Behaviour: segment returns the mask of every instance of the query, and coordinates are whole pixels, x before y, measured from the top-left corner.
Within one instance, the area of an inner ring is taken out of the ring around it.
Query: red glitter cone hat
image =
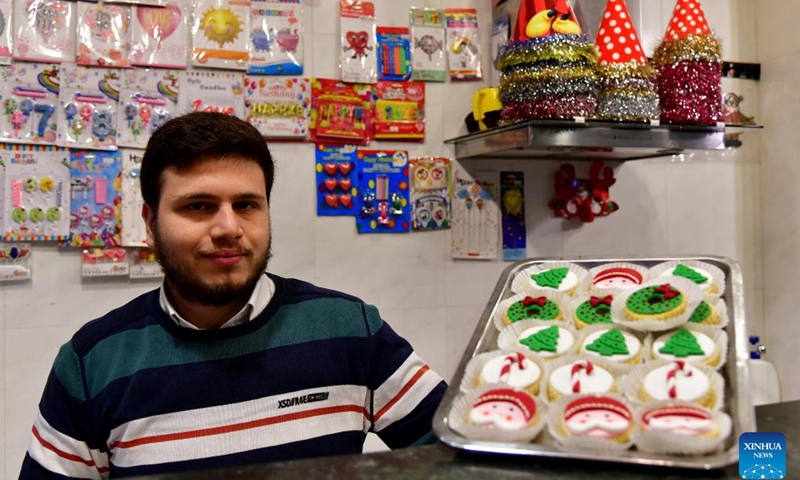
[[[606,6],[596,38],[596,42],[600,56],[600,65],[631,62],[644,64],[648,64],[641,45],[636,29],[624,0],[608,0]]]
[[[665,35],[665,40],[674,40],[685,39],[692,35],[697,36],[711,35],[712,32],[707,22],[699,0],[678,0],[676,5]]]

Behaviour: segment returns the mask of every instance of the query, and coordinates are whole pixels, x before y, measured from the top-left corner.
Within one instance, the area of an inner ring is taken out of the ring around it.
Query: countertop
[[[167,474],[139,478],[153,480],[220,480],[234,479],[275,480],[311,478],[316,479],[341,479],[352,480],[380,478],[384,480],[401,479],[478,479],[507,480],[529,478],[534,472],[536,480],[555,480],[621,478],[628,480],[739,479],[737,464],[723,470],[709,471],[678,470],[653,467],[631,466],[604,463],[511,457],[461,452],[440,444],[390,452],[321,458],[179,474]],[[786,436],[787,478],[800,478],[800,401],[761,406],[756,408],[758,431],[783,432]]]

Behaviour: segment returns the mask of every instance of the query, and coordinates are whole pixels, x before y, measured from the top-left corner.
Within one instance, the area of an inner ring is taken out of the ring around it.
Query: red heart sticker
[[[336,163],[326,163],[323,167],[326,173],[331,176],[335,176],[336,175],[337,165]]]
[[[350,172],[352,170],[353,164],[349,162],[348,162],[337,164],[340,172],[343,176],[347,176]]]
[[[339,180],[338,184],[341,189],[345,192],[349,191],[352,185],[352,182],[350,178],[344,178]]]
[[[335,178],[329,177],[324,180],[324,184],[327,189],[327,190],[332,192],[336,187],[337,186],[337,182]]]
[[[332,208],[338,208],[339,204],[339,201],[336,195],[332,194],[326,194],[325,196],[325,200],[328,206]]]
[[[352,196],[349,194],[340,194],[339,197],[339,202],[340,200],[342,206],[349,208],[352,206]]]

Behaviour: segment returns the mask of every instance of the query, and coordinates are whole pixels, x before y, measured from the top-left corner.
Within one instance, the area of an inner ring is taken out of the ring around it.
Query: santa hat
[[[644,413],[641,420],[646,424],[650,423],[651,419],[667,416],[677,416],[690,417],[702,420],[709,420],[712,418],[709,412],[699,407],[686,405],[676,405],[672,406],[668,406],[655,408]]]
[[[612,411],[620,415],[627,420],[631,420],[632,416],[629,408],[623,403],[611,397],[595,396],[587,396],[578,399],[568,404],[564,413],[564,419],[569,420],[575,415],[584,411],[591,410],[595,410],[599,409]]]
[[[707,22],[699,0],[678,0],[674,9],[672,18],[668,24],[665,36],[665,40],[676,40],[685,39],[691,36],[701,36],[710,35],[712,32]]]
[[[473,406],[476,407],[484,403],[498,401],[508,402],[512,403],[522,410],[525,420],[528,421],[536,414],[536,403],[530,394],[512,389],[494,389],[486,392],[479,397]]]
[[[624,0],[608,0],[601,22],[596,39],[599,52],[600,65],[634,62],[644,64],[648,63],[630,14]]]
[[[527,24],[532,17],[544,10],[556,10],[559,16],[569,14],[569,19],[577,24],[578,22],[573,10],[570,5],[568,0],[522,0],[519,8],[516,26],[512,34],[512,38],[516,40],[525,40],[530,38],[525,33]]]
[[[593,285],[608,279],[622,277],[630,280],[637,284],[641,284],[643,281],[643,275],[638,271],[630,268],[622,267],[615,267],[599,272],[594,278]]]

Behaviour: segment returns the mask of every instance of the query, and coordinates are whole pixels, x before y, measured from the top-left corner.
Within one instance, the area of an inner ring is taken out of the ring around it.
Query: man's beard
[[[216,307],[228,305],[249,298],[261,276],[266,270],[268,262],[272,255],[271,248],[271,234],[267,251],[260,257],[254,257],[252,270],[244,281],[238,284],[228,283],[213,285],[204,282],[197,272],[192,271],[191,266],[174,261],[179,257],[173,254],[173,250],[165,246],[165,243],[158,233],[158,229],[154,227],[153,232],[155,244],[154,249],[165,274],[165,283],[186,300],[204,305]]]

